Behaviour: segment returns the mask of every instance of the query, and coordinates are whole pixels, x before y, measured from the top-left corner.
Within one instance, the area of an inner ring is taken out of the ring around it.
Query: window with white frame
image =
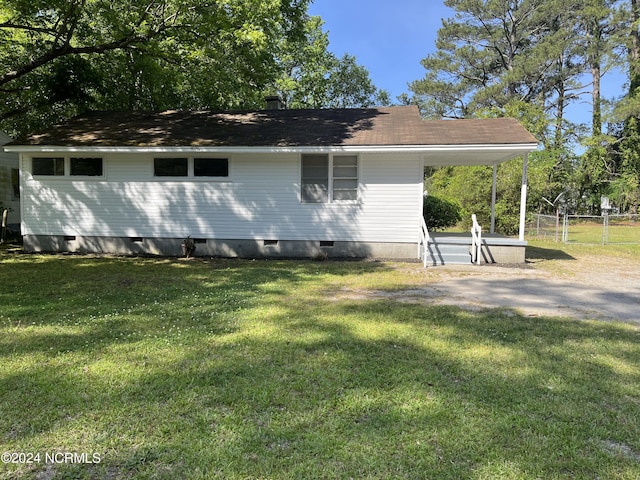
[[[227,158],[207,158],[197,157],[193,159],[194,163],[194,177],[229,177],[229,162]]]
[[[70,175],[75,176],[103,176],[103,162],[102,158],[96,157],[70,157]]]
[[[304,154],[301,160],[301,202],[308,203],[353,202],[358,200],[358,186],[359,182],[358,169],[358,155]]]
[[[32,175],[53,176],[65,176],[65,161],[64,157],[34,157],[32,160]]]
[[[71,176],[94,177],[104,177],[103,158],[99,157],[32,157],[32,174],[35,176],[45,176],[66,177]]]
[[[188,158],[184,157],[185,158],[154,158],[154,176],[159,177],[186,177],[188,174]]]
[[[358,200],[358,159],[357,155],[334,155],[333,160],[332,191],[332,199],[335,201],[354,201]]]
[[[324,154],[316,154],[312,155],[302,155],[301,199],[303,203],[325,203],[329,201],[329,156]]]
[[[154,160],[154,177],[193,177],[212,178],[225,178],[229,177],[229,158],[200,157],[156,157]]]

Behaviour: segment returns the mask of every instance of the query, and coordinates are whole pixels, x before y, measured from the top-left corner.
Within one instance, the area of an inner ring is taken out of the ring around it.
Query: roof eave
[[[513,144],[486,144],[464,145],[358,145],[336,146],[187,146],[65,146],[43,145],[8,145],[4,147],[5,151],[19,153],[73,153],[77,152],[90,153],[189,153],[285,153],[321,153],[344,152],[367,152],[376,153],[395,152],[418,153],[453,152],[488,152],[492,151],[506,153],[511,152],[517,155],[538,149],[538,143],[515,143]]]

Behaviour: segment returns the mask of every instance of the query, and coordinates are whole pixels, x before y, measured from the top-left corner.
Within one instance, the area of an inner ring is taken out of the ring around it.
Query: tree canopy
[[[291,101],[289,106],[363,106],[378,100],[378,92],[370,80],[368,71],[349,55],[339,60],[327,51],[328,45],[320,19],[308,17],[307,11],[310,0],[115,0],[3,0],[0,4],[0,93],[4,99],[0,107],[0,127],[12,135],[38,129],[87,109],[121,110],[212,109],[262,108],[265,95],[278,91]],[[314,78],[322,78],[320,95],[314,96],[308,92]],[[315,49],[315,55],[306,60],[300,52],[310,53]]]
[[[435,53],[424,57],[425,77],[410,83],[412,97],[405,100],[418,104],[426,117],[449,117],[516,116],[541,142],[545,151],[532,154],[530,174],[545,180],[531,184],[529,209],[544,211],[547,206],[542,197],[554,198],[560,193],[566,191],[577,211],[598,212],[601,196],[609,195],[620,209],[638,212],[640,142],[637,91],[640,80],[638,21],[639,0],[444,0],[455,13],[454,18],[444,19],[438,33]],[[601,79],[612,67],[629,71],[630,94],[611,109],[601,93]],[[589,102],[592,107],[591,122],[577,124],[568,121],[566,109],[575,102]],[[443,182],[435,178],[435,193],[446,197],[455,196],[452,185],[465,182]],[[481,203],[480,196],[466,200],[465,209]],[[448,175],[465,177],[460,169],[452,169]],[[616,111],[615,118],[607,112]]]

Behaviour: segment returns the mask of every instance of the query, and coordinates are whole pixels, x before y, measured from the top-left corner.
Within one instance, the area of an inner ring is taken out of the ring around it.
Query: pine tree
[[[637,215],[640,208],[640,32],[639,28],[640,20],[640,0],[631,0],[630,11],[631,21],[628,33],[628,54],[629,88],[628,96],[618,107],[618,114],[624,118],[624,126],[622,130],[618,151],[620,163],[620,176],[613,184],[614,193],[621,207]]]

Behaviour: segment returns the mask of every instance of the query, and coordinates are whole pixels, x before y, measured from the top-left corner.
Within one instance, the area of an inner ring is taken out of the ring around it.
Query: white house
[[[179,111],[149,113],[95,112],[78,117],[5,146],[6,151],[20,154],[21,226],[26,251],[71,251],[179,255],[183,240],[189,236],[196,242],[196,255],[249,257],[270,256],[310,257],[322,253],[335,257],[416,258],[421,236],[424,165],[447,164],[495,164],[526,154],[537,147],[537,141],[513,119],[422,121],[416,106],[360,109],[272,110],[243,112]]]

